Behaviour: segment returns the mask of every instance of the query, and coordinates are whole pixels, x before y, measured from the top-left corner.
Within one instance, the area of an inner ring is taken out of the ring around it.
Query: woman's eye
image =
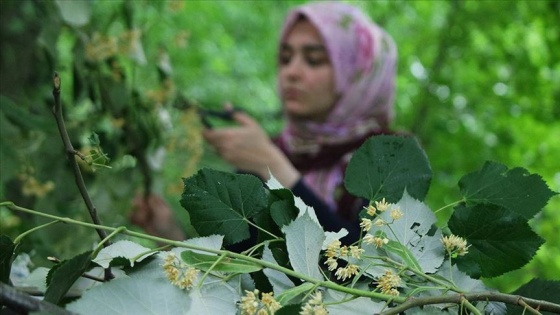
[[[290,63],[292,55],[288,53],[281,53],[279,56],[279,64],[282,65],[286,65]]]
[[[309,55],[305,57],[306,62],[311,66],[314,67],[320,66],[324,64],[328,63],[328,58],[325,57],[327,56],[317,55]]]

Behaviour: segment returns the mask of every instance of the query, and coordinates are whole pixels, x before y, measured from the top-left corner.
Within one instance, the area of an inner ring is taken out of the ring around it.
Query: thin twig
[[[53,89],[54,105],[52,111],[56,121],[60,135],[62,139],[67,157],[72,167],[76,183],[84,201],[87,207],[93,223],[101,226],[101,223],[98,217],[96,208],[95,208],[87,190],[81,172],[79,165],[75,159],[76,151],[73,147],[66,129],[62,111],[62,108],[60,96],[61,80],[59,75],[55,71],[53,81]],[[97,232],[101,240],[105,239],[108,236],[104,230],[96,229]],[[106,246],[111,245],[107,241]]]
[[[77,152],[73,147],[68,134],[64,121],[60,96],[61,82],[60,76],[55,71],[53,78],[53,89],[52,93],[54,98],[54,104],[52,111],[56,121],[60,135],[62,139],[67,157],[71,165],[74,175],[76,184],[85,203],[93,223],[97,225],[101,225],[96,209],[87,190],[79,165],[77,162],[75,157]],[[97,233],[102,241],[107,238],[107,232],[101,229],[96,229]],[[105,269],[105,277],[107,280],[113,278],[110,269]],[[106,241],[103,246],[107,246],[111,245],[111,241]]]

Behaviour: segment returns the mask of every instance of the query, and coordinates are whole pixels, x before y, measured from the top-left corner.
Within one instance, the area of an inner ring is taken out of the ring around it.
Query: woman
[[[233,117],[240,125],[232,128],[205,130],[203,134],[206,141],[214,147],[220,156],[241,171],[251,173],[267,180],[270,172],[282,184],[314,208],[320,222],[326,230],[337,231],[343,227],[350,232],[344,240],[348,244],[359,238],[357,214],[364,205],[364,200],[357,200],[348,194],[343,187],[343,174],[352,153],[370,136],[388,132],[389,124],[393,117],[393,101],[395,77],[396,48],[391,38],[358,9],[350,5],[336,2],[318,2],[297,7],[288,13],[281,31],[278,62],[278,89],[286,120],[286,126],[277,139],[269,139],[257,122],[243,112],[235,112]]]

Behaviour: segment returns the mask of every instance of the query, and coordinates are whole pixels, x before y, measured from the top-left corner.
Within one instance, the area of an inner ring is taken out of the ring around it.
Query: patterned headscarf
[[[323,122],[293,120],[287,115],[285,128],[278,138],[278,143],[291,159],[298,159],[298,155],[312,157],[324,153],[324,148],[331,146],[343,146],[363,139],[369,135],[386,131],[394,115],[393,108],[396,60],[396,47],[392,39],[384,30],[374,23],[359,9],[348,4],[337,2],[317,2],[297,7],[288,13],[281,32],[281,42],[285,39],[289,31],[300,17],[304,17],[316,27],[324,42],[334,70],[336,91],[340,98]],[[344,169],[355,146],[350,146],[352,150],[348,150],[333,164],[320,168],[312,167],[304,172],[304,181],[328,204],[334,207],[335,203],[334,198],[335,190],[342,182]]]

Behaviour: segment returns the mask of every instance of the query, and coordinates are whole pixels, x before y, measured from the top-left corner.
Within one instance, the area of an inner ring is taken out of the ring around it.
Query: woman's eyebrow
[[[305,45],[300,49],[307,53],[312,52],[325,52],[326,50],[324,45],[322,44],[307,44],[309,45]],[[295,48],[292,46],[288,43],[281,43],[280,48],[283,50],[292,50]]]
[[[307,53],[318,52],[326,52],[325,46],[321,44],[311,44],[309,45],[304,45],[302,49],[303,51]]]

